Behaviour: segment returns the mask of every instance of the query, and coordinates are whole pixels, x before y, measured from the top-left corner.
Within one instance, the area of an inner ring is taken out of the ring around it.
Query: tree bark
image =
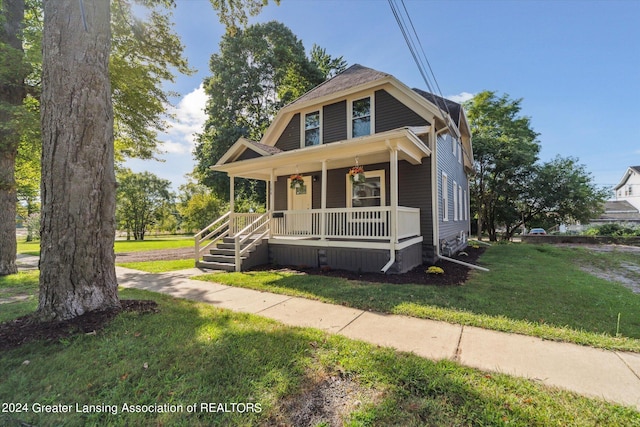
[[[22,24],[24,16],[24,0],[4,0],[0,3],[4,17],[0,27],[0,42],[3,51],[0,65],[3,69],[0,81],[0,276],[17,273],[16,256],[16,206],[17,200],[15,174],[15,164],[20,137],[15,127],[14,113],[21,106],[26,95],[24,80],[23,53],[21,35]]]
[[[41,194],[42,204],[40,283],[38,314],[42,320],[73,318],[89,311],[119,307],[115,269],[114,241],[115,237],[115,187],[113,129],[113,116],[108,68],[111,36],[109,0],[44,0],[43,62],[43,90],[41,104],[43,145]]]

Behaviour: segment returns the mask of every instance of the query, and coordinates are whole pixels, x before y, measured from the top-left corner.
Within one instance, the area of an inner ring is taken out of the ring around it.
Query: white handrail
[[[257,218],[237,233],[234,236],[235,261],[234,259],[236,273],[241,271],[241,256],[258,243],[269,231],[268,229],[252,242],[243,249],[241,245],[255,235],[258,231],[269,224],[268,218],[270,214],[268,211]],[[245,237],[241,237],[244,233],[248,233]]]
[[[195,245],[195,261],[198,262],[203,252],[205,251],[215,243],[215,240],[213,240],[203,247],[200,247],[201,243],[211,238],[216,235],[220,238],[225,237],[229,232],[230,216],[231,212],[229,211],[205,227],[199,232],[194,235]],[[205,233],[212,228],[222,221],[225,221],[216,228],[216,229],[208,233],[205,237],[200,237]],[[226,229],[226,231],[222,231]]]

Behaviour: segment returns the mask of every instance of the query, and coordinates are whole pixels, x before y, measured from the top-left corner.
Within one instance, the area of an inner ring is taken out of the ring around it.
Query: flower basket
[[[363,183],[366,181],[366,177],[364,171],[364,169],[360,166],[355,166],[350,169],[348,173],[352,183]]]
[[[292,189],[296,189],[301,188],[304,184],[304,180],[302,176],[298,174],[297,174],[289,176],[291,180],[290,187]]]

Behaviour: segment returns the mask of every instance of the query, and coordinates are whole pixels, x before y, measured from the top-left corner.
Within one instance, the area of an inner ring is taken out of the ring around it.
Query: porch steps
[[[217,243],[215,248],[210,249],[210,254],[203,255],[202,261],[197,261],[196,267],[227,271],[236,271],[235,260],[235,240],[232,238],[224,238],[222,241]],[[263,242],[258,244],[241,257],[242,270],[264,263],[264,253],[266,253],[266,246]],[[241,247],[243,248],[254,242],[250,240]]]

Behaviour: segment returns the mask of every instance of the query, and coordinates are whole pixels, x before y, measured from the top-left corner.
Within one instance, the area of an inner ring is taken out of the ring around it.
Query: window
[[[446,173],[442,171],[441,187],[442,209],[442,217],[443,221],[448,221],[448,177]]]
[[[352,137],[366,136],[371,134],[371,98],[368,97],[352,101]]]
[[[375,171],[365,171],[366,182],[362,183],[353,183],[347,174],[347,207],[368,207],[385,206],[385,174],[384,170],[377,170]]]
[[[459,221],[460,220],[464,220],[464,209],[463,194],[462,187],[460,186],[458,186],[458,197],[460,212],[458,216]]]
[[[304,136],[305,146],[311,146],[320,144],[320,112],[318,111],[305,114],[304,119]]]
[[[458,196],[457,187],[458,187],[456,182],[454,179],[453,184],[453,202],[454,216],[453,220],[456,221],[459,219],[459,209]]]

